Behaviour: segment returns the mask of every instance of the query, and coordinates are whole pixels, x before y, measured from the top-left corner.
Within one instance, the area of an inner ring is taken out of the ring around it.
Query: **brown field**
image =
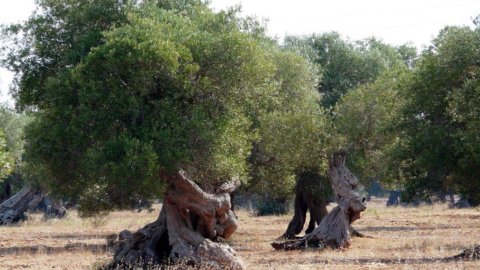
[[[274,251],[269,244],[283,233],[292,215],[263,217],[257,217],[245,210],[239,210],[240,227],[229,242],[243,259],[249,269],[290,269],[294,270],[313,269],[480,269],[480,260],[474,261],[438,262],[439,258],[456,255],[466,248],[480,244],[480,208],[468,209],[450,209],[445,205],[422,206],[415,208],[406,208],[402,207],[386,208],[382,199],[368,203],[368,208],[361,218],[354,224],[357,229],[372,238],[353,238],[351,248],[341,251],[326,250],[322,251],[311,250],[303,251]],[[65,219],[43,221],[40,215],[30,215],[30,219],[19,225],[0,228],[0,269],[94,269],[109,259],[111,255],[106,250],[106,235],[115,234],[124,229],[135,230],[157,218],[158,208],[153,213],[115,212],[103,219],[82,220],[74,213],[70,213]]]

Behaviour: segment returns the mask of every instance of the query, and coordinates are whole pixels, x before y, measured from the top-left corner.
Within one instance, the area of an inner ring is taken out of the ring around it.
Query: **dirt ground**
[[[372,238],[354,238],[351,247],[342,251],[325,250],[289,251],[274,251],[269,244],[283,233],[292,215],[261,217],[257,217],[245,210],[239,210],[240,227],[229,242],[237,251],[249,269],[290,269],[294,270],[313,269],[480,269],[480,260],[474,261],[438,262],[437,259],[458,254],[464,249],[480,244],[480,208],[468,209],[450,209],[445,205],[422,206],[415,208],[395,207],[386,209],[384,200],[378,199],[369,203],[361,219],[354,224],[355,228]],[[64,220],[42,220],[41,215],[30,215],[30,219],[16,226],[0,227],[0,269],[94,269],[109,260],[111,256],[106,248],[106,237],[111,234],[116,234],[124,229],[135,230],[156,219],[160,206],[157,206],[154,212],[113,212],[106,218],[82,220],[72,211]]]

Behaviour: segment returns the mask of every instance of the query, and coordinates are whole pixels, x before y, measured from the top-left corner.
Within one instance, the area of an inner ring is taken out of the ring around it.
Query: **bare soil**
[[[454,256],[464,249],[480,244],[480,208],[464,209],[450,209],[445,205],[428,205],[417,207],[400,207],[386,208],[384,199],[376,199],[367,204],[367,209],[359,220],[354,223],[354,227],[370,238],[353,238],[352,244],[348,249],[337,251],[332,250],[274,251],[270,243],[283,234],[292,215],[257,217],[243,209],[237,211],[241,226],[228,242],[241,256],[249,269],[290,269],[294,270],[313,269],[480,269],[480,261],[446,261],[441,258]],[[0,269],[94,269],[108,261],[111,257],[107,247],[107,239],[109,235],[116,234],[124,229],[136,230],[157,218],[161,206],[157,205],[153,213],[141,212],[115,212],[103,218],[80,219],[75,212],[70,212],[67,217],[61,220],[42,220],[41,215],[31,214],[29,220],[14,226],[0,227]]]

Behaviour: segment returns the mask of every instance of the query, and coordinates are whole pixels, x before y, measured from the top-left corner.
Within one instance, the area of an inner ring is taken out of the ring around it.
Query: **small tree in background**
[[[0,203],[9,198],[13,192],[17,191],[22,184],[22,180],[20,176],[20,169],[22,162],[22,158],[24,143],[24,129],[31,119],[30,117],[25,114],[19,114],[6,106],[0,106],[0,143],[1,153],[0,164],[1,169],[0,178]]]
[[[11,156],[11,155],[7,149],[6,139],[5,138],[4,133],[1,129],[0,132],[0,178],[3,182],[3,179],[13,171],[13,160]]]

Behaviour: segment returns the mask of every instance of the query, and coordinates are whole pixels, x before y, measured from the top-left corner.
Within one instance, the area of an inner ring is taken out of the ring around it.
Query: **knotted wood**
[[[285,232],[281,237],[285,239],[295,239],[296,235],[300,233],[303,229],[306,221],[306,215],[308,211],[310,214],[310,220],[305,233],[310,233],[315,229],[316,225],[320,224],[323,219],[328,213],[327,206],[332,200],[331,184],[323,177],[311,171],[307,171],[298,175],[298,179],[296,184],[296,188],[294,206],[294,215]]]
[[[25,213],[28,209],[32,209],[38,205],[45,195],[41,190],[35,189],[28,185],[23,187],[20,191],[5,201],[0,205],[0,225],[6,225],[14,223],[25,218]]]
[[[25,219],[25,212],[28,210],[35,211],[39,210],[45,213],[45,218],[55,217],[56,218],[60,218],[64,217],[67,211],[62,202],[50,197],[40,188],[34,188],[26,184],[20,191],[3,202],[0,206],[0,225],[7,225],[15,223],[21,220]]]
[[[271,243],[275,249],[293,250],[291,249],[302,249],[310,247],[323,248],[329,247],[332,248],[345,248],[349,246],[351,237],[350,232],[350,225],[360,217],[360,213],[366,209],[364,203],[365,199],[360,197],[356,191],[359,185],[359,181],[348,169],[345,165],[346,153],[342,151],[335,154],[330,165],[328,176],[332,184],[332,188],[335,194],[335,199],[338,205],[329,213],[324,218],[316,229],[302,237],[298,239]]]
[[[121,268],[145,267],[147,265],[152,265],[171,263],[184,263],[190,265],[196,265],[210,269],[244,269],[243,263],[236,255],[235,251],[228,245],[214,242],[220,238],[229,238],[238,227],[237,219],[231,210],[230,197],[229,193],[234,191],[240,184],[238,178],[214,188],[212,193],[206,192],[186,177],[184,172],[179,172],[175,176],[168,178],[168,186],[160,214],[157,220],[134,233],[124,231],[120,233],[119,239],[113,248],[114,254],[114,262],[108,267],[112,269]]]

